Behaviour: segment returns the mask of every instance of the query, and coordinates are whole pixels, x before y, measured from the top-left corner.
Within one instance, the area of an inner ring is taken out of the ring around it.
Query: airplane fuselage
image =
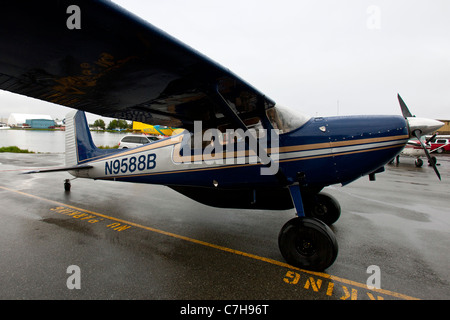
[[[385,164],[402,150],[409,137],[406,121],[401,116],[349,116],[347,117],[312,117],[306,124],[294,131],[279,135],[279,145],[276,151],[269,148],[269,153],[274,157],[287,184],[298,183],[302,186],[320,187],[340,183],[346,184],[362,176],[374,172]],[[261,163],[253,161],[240,161],[238,152],[233,153],[234,161],[230,161],[229,152],[215,153],[213,159],[204,155],[196,158],[180,154],[183,147],[183,134],[139,147],[84,160],[78,163],[92,165],[91,169],[70,172],[76,177],[180,186],[191,186],[216,188],[264,186],[276,186],[282,184],[279,175],[261,175]],[[250,151],[246,150],[248,156]]]

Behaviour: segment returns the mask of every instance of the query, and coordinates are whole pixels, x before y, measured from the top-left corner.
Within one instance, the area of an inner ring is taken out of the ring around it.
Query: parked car
[[[149,143],[160,140],[158,138],[153,136],[133,135],[127,135],[122,138],[119,142],[119,149],[123,149],[134,148]]]
[[[430,143],[431,147],[431,150],[434,150],[438,148],[440,149],[436,150],[437,153],[441,153],[444,151],[450,151],[450,140],[448,139],[439,139],[439,138],[435,141]]]

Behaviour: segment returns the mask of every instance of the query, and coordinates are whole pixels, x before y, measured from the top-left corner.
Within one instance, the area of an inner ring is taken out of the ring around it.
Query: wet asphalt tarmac
[[[67,173],[21,175],[21,170],[63,165],[63,154],[3,154],[0,159],[0,299],[154,299],[201,300],[231,299],[250,300],[347,300],[450,299],[450,157],[446,155],[437,157],[443,181],[438,180],[431,167],[415,168],[413,158],[400,158],[400,164],[386,166],[386,172],[377,175],[374,183],[365,177],[345,187],[334,186],[324,189],[341,203],[342,215],[332,228],[339,242],[339,254],[335,263],[323,273],[313,273],[287,266],[279,252],[277,240],[279,230],[294,214],[293,210],[279,211],[227,210],[201,205],[166,187],[79,179],[72,181],[72,190],[68,193],[63,190],[63,180],[72,177]],[[368,289],[368,284],[379,284],[380,289]]]

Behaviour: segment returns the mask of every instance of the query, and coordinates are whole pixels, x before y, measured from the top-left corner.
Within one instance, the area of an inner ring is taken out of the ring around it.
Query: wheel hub
[[[314,244],[308,239],[299,239],[297,243],[296,248],[299,253],[304,256],[311,256],[315,253]]]
[[[328,212],[327,208],[324,204],[318,203],[314,208],[314,213],[317,215],[323,216],[324,215]]]

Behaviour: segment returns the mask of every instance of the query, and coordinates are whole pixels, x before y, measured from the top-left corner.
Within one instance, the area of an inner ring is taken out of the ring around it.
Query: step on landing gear
[[[291,195],[296,208],[298,217],[291,220],[286,223],[281,230],[278,238],[279,248],[282,255],[287,262],[292,265],[301,268],[316,271],[322,271],[331,266],[337,257],[338,251],[338,246],[336,238],[331,229],[323,222],[315,218],[309,217],[305,217],[299,185],[290,186]]]

